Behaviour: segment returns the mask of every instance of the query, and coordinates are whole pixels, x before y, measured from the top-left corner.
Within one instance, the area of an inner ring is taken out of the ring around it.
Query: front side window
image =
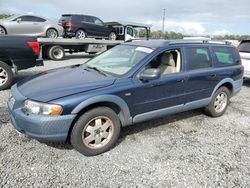
[[[234,48],[230,47],[213,47],[215,53],[216,59],[219,65],[224,66],[228,66],[238,64],[241,62],[236,60],[238,59],[237,58],[236,51]]]
[[[127,34],[131,36],[134,36],[134,33],[133,28],[129,27],[127,27]]]
[[[208,68],[212,67],[212,61],[210,56],[209,49],[207,48],[191,47],[186,49],[186,56],[187,70],[194,70]]]
[[[159,54],[147,65],[145,69],[152,68],[161,70],[160,71],[162,76],[163,75],[167,75],[181,72],[182,62],[181,64],[182,60],[181,50],[179,49],[172,49],[174,50],[169,50]]]
[[[92,59],[86,63],[89,68],[95,68],[97,69],[116,76],[121,76],[126,74],[127,73],[137,64],[145,57],[149,54],[153,52],[154,51],[150,48],[135,46],[123,45],[119,45],[103,53],[95,58]]]

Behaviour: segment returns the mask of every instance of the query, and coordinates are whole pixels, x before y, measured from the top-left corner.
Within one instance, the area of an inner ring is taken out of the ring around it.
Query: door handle
[[[215,78],[216,76],[216,74],[213,74],[208,77],[212,78]]]
[[[181,79],[176,81],[179,83],[184,83],[185,79]]]

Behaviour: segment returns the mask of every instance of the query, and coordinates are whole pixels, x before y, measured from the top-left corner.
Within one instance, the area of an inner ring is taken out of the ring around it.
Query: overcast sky
[[[59,19],[61,14],[66,13],[76,13],[94,15],[100,18],[104,21],[112,21],[119,20],[145,23],[149,23],[153,25],[153,30],[158,30],[162,28],[162,20],[163,8],[166,9],[165,31],[174,31],[192,35],[221,34],[250,34],[250,0],[191,0],[187,1],[179,0],[93,0],[89,1],[85,0],[0,0],[0,13],[25,13],[30,12],[50,18]]]

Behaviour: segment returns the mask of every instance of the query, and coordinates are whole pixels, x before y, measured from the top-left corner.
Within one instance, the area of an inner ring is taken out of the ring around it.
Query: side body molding
[[[124,126],[132,124],[132,118],[130,115],[130,111],[127,104],[126,103],[123,99],[117,96],[111,95],[99,95],[101,96],[96,96],[88,99],[82,102],[73,109],[72,114],[76,114],[80,112],[83,109],[89,106],[97,103],[101,103],[106,102],[115,104],[120,107],[121,111],[119,114],[119,117],[121,121],[123,127]]]

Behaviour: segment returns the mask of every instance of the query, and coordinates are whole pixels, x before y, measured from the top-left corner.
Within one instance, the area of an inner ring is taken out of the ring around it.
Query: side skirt
[[[162,117],[166,115],[168,115],[182,112],[194,109],[201,108],[206,106],[210,103],[211,99],[212,98],[208,98],[204,99],[188,103],[181,105],[179,105],[162,109],[149,112],[148,112],[141,114],[136,115],[133,119],[133,123],[137,123],[157,118]]]

